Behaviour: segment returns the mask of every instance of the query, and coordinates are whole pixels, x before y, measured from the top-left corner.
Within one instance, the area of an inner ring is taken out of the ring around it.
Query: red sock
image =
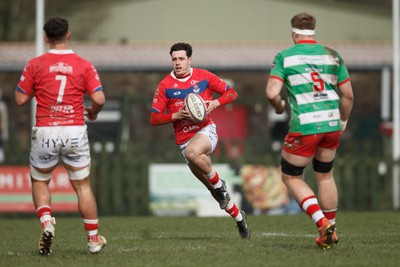
[[[326,218],[331,222],[329,223],[335,224],[336,222],[335,220],[337,209],[334,209],[330,210],[323,210],[323,213]]]
[[[207,175],[207,177],[210,182],[213,186],[217,184],[220,180],[218,173],[213,170],[210,174]]]
[[[317,199],[314,195],[313,195],[303,199],[300,204],[301,208],[307,213],[309,217],[313,219],[314,223],[316,223],[318,227],[321,227],[323,217],[324,218],[325,218],[323,212],[322,212]]]
[[[38,219],[40,220],[43,229],[46,225],[47,225],[48,221],[49,223],[52,217],[52,211],[50,206],[40,206],[36,211]]]
[[[91,241],[98,242],[98,219],[83,219],[84,225],[84,227],[87,232],[87,237],[88,241]]]
[[[45,215],[49,215],[51,218],[52,214],[52,211],[50,206],[40,206],[36,211],[38,219],[42,218],[41,217]]]
[[[227,207],[226,211],[229,215],[230,214],[231,217],[236,218],[239,213],[239,209],[237,207],[235,203],[234,202],[231,208],[229,208]]]

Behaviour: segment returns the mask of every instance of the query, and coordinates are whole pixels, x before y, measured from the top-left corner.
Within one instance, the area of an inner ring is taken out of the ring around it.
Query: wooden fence
[[[124,215],[149,215],[148,169],[152,159],[142,155],[141,151],[133,149],[135,147],[132,143],[125,152],[113,155],[104,151],[92,155],[93,159],[92,167],[95,190],[99,204],[101,214]],[[344,210],[358,211],[379,210],[393,210],[392,197],[392,162],[379,156],[365,153],[358,154],[350,153],[337,156],[334,167],[334,174],[339,194],[339,209]],[[264,159],[266,164],[279,164],[279,153],[270,153],[269,155],[248,164],[261,164]],[[306,168],[304,178],[316,192],[316,183],[311,166]],[[230,162],[233,169],[240,169],[240,163],[244,163],[242,157],[239,161],[217,156],[217,161],[225,163]],[[178,155],[178,151],[173,151]]]
[[[171,140],[151,142],[129,141],[121,152],[107,152],[105,148],[98,152],[92,151],[92,173],[93,187],[98,203],[100,215],[149,215],[149,194],[148,175],[149,163],[183,163],[178,148]],[[339,209],[344,210],[358,211],[379,210],[393,210],[392,177],[392,169],[393,163],[390,159],[390,150],[383,153],[377,152],[376,147],[368,147],[369,142],[356,144],[352,144],[351,149],[339,149],[334,168],[334,175],[337,182],[339,197]],[[238,170],[242,164],[261,164],[278,166],[280,159],[279,152],[274,152],[266,148],[265,142],[250,138],[246,141],[244,154],[240,157],[234,159],[227,157],[222,153],[212,158],[215,163],[229,163],[233,169]],[[7,165],[28,165],[28,159],[29,151],[20,149],[17,144],[10,143],[5,146],[8,161]],[[305,178],[312,188],[317,189],[311,167],[306,167]]]

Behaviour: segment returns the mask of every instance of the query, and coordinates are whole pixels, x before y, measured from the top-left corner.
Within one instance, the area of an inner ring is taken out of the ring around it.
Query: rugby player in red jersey
[[[175,140],[181,151],[183,157],[187,163],[191,171],[208,189],[219,204],[220,208],[225,210],[236,221],[241,238],[248,239],[250,235],[248,228],[244,211],[240,211],[232,199],[231,199],[224,180],[220,179],[217,171],[213,168],[211,160],[211,155],[217,144],[218,138],[216,126],[209,115],[200,125],[191,120],[189,113],[184,107],[184,98],[189,93],[194,93],[200,95],[205,101],[208,114],[212,111],[220,106],[230,103],[237,99],[237,92],[225,82],[212,73],[206,70],[191,67],[192,57],[192,48],[190,44],[184,43],[176,43],[171,47],[170,52],[173,70],[159,84],[157,89],[154,94],[150,123],[155,126],[168,123],[172,123],[175,133]],[[220,94],[219,98],[213,100],[213,93]]]
[[[69,25],[66,19],[59,17],[54,17],[47,20],[43,28],[45,32],[45,40],[49,45],[50,49],[47,53],[32,59],[26,64],[16,88],[15,99],[17,105],[23,105],[29,102],[34,96],[37,102],[36,111],[36,122],[32,129],[30,160],[30,172],[32,184],[32,195],[37,214],[42,226],[42,231],[39,243],[39,253],[46,256],[52,252],[52,241],[55,235],[55,220],[52,215],[51,200],[51,193],[48,186],[52,175],[52,170],[58,165],[60,158],[68,173],[71,183],[77,195],[78,201],[78,207],[83,220],[84,227],[87,232],[88,247],[89,253],[99,253],[106,244],[106,239],[98,233],[98,219],[96,202],[90,184],[90,164],[91,160],[87,129],[84,119],[85,112],[89,120],[95,120],[105,102],[105,95],[97,72],[92,63],[74,53],[67,45],[71,35],[68,29]],[[91,101],[91,107],[85,108],[83,104],[85,94],[89,94]]]

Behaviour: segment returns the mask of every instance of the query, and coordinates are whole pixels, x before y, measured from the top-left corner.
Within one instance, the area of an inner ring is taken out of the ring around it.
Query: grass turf
[[[329,251],[323,251],[316,246],[314,240],[317,234],[317,228],[305,214],[295,215],[263,216],[247,216],[251,232],[251,240],[241,240],[237,231],[235,222],[229,217],[204,218],[188,217],[100,217],[100,233],[107,238],[108,244],[99,255],[91,255],[86,251],[86,238],[81,219],[77,217],[57,217],[56,234],[53,246],[53,253],[49,256],[39,256],[36,246],[40,233],[40,224],[36,218],[7,219],[9,218],[0,218],[1,239],[0,244],[0,266],[150,266],[154,267],[163,266],[295,266],[398,266],[400,262],[400,212],[340,212],[337,218],[340,243]]]

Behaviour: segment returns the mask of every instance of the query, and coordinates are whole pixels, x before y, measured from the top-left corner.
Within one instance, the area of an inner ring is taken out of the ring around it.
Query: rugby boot
[[[231,199],[229,194],[227,191],[227,189],[226,184],[224,180],[220,179],[222,183],[222,186],[218,188],[214,189],[216,196],[215,197],[219,204],[221,209],[225,209],[227,206],[230,200]]]
[[[55,236],[55,229],[54,225],[56,224],[55,219],[53,216],[50,221],[46,222],[45,226],[43,227],[42,231],[38,245],[39,253],[44,256],[48,255],[52,253],[52,243],[53,239]]]
[[[247,216],[245,212],[242,210],[239,212],[241,213],[243,218],[242,220],[237,222],[237,227],[239,231],[239,233],[242,239],[249,239],[250,237],[250,232],[248,228],[247,220]]]
[[[92,254],[96,254],[100,252],[106,246],[107,242],[104,236],[100,235],[98,235],[98,240],[97,242],[93,241],[88,241],[88,244],[87,244],[89,252]]]
[[[328,250],[332,248],[333,244],[335,243],[334,239],[334,235],[336,231],[336,227],[335,224],[330,224],[330,222],[325,218],[323,218],[322,224],[320,228],[319,227],[319,232],[320,236],[316,238],[316,242],[319,247],[324,250]],[[335,239],[338,243],[338,238],[336,233],[336,237]]]

